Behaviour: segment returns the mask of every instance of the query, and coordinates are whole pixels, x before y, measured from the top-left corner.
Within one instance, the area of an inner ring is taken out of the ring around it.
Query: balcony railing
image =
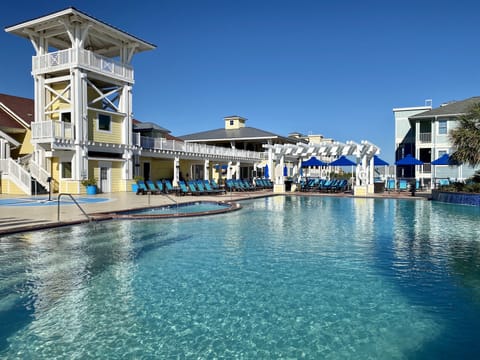
[[[227,158],[239,158],[257,160],[259,161],[263,159],[263,153],[251,151],[236,149],[214,146],[196,143],[189,143],[161,138],[144,137],[139,134],[134,134],[133,145],[139,146],[145,149],[157,150],[178,151],[188,153],[210,156],[215,156]]]
[[[63,139],[72,140],[74,136],[73,131],[73,127],[71,123],[67,123],[62,121],[45,121],[43,122],[35,122],[31,123],[32,135],[32,140],[46,140],[50,141],[55,138],[59,139]]]
[[[432,133],[430,132],[428,132],[423,133],[419,133],[419,141],[423,143],[430,143],[432,140]]]
[[[82,49],[71,49],[62,50],[55,52],[48,53],[43,55],[33,56],[32,61],[32,74],[38,74],[67,69],[77,66],[99,73],[111,76],[133,83],[133,68],[129,65],[100,55],[88,50]]]

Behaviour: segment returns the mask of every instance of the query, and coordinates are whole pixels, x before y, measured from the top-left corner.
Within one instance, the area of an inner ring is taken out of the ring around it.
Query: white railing
[[[73,139],[73,127],[71,123],[67,123],[62,121],[44,121],[42,122],[35,122],[31,123],[32,135],[32,140],[50,140],[55,138],[66,139]]]
[[[38,181],[41,185],[47,189],[49,185],[47,180],[50,176],[50,174],[44,169],[35,162],[34,161],[30,161],[29,165],[30,175]]]
[[[423,143],[430,143],[432,140],[432,133],[428,132],[429,133],[419,133],[419,141]]]
[[[43,55],[33,56],[32,61],[32,73],[37,74],[70,68],[75,66],[79,66],[99,73],[111,75],[133,83],[133,68],[129,65],[100,55],[88,50],[82,49],[71,49],[62,50],[55,52],[48,53]]]
[[[230,158],[239,158],[255,160],[263,160],[263,153],[245,150],[235,149],[196,143],[189,143],[161,138],[145,137],[139,135],[141,134],[137,133],[133,137],[133,145],[141,147],[145,149],[175,151],[177,151],[202,155]]]
[[[29,173],[21,166],[11,159],[0,159],[0,170],[2,173],[2,175],[8,175],[11,181],[12,181],[23,191],[27,194],[31,196],[31,177]]]

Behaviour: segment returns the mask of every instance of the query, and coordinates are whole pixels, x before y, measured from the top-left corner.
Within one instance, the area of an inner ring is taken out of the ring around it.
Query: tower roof
[[[85,48],[88,48],[107,57],[113,57],[118,56],[120,49],[126,45],[138,52],[154,49],[156,46],[93,17],[72,7],[13,25],[5,28],[5,31],[28,39],[32,36],[42,33],[48,37],[49,45],[55,47],[60,50],[66,49],[71,47],[70,35],[67,30],[65,24],[69,24],[77,22],[90,27],[88,36],[85,40]]]

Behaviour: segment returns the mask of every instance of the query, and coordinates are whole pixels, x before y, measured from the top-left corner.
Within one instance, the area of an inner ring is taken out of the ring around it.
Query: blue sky
[[[480,95],[479,47],[477,43],[479,5],[474,1],[397,1],[235,0],[166,0],[121,2],[117,1],[34,1],[18,0],[1,9],[0,16],[2,28],[71,6],[158,46],[155,50],[137,54],[135,58],[134,115],[138,120],[155,122],[171,131],[174,136],[223,127],[223,116],[238,115],[248,118],[247,125],[285,135],[291,132],[322,134],[342,142],[368,140],[381,147],[381,157],[393,162],[394,144],[393,108],[424,105],[426,99],[432,99],[434,108],[445,102]],[[27,40],[1,31],[0,38],[2,53],[0,60],[0,92],[33,98],[33,80],[30,74],[33,47]]]

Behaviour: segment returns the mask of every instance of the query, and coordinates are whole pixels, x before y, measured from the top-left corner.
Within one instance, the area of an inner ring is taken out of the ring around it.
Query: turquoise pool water
[[[261,359],[294,358],[323,359],[400,359],[477,358],[480,348],[480,210],[476,208],[420,201],[315,197],[273,197],[242,202],[243,210],[211,217],[137,221],[114,221],[0,237],[0,358],[12,359],[93,358],[228,358]]]
[[[216,202],[210,202],[202,201],[204,202],[186,203],[166,206],[147,208],[148,209],[131,210],[123,212],[120,212],[120,214],[133,215],[156,215],[181,214],[188,214],[215,211],[225,210],[231,207],[229,204],[224,204]]]

